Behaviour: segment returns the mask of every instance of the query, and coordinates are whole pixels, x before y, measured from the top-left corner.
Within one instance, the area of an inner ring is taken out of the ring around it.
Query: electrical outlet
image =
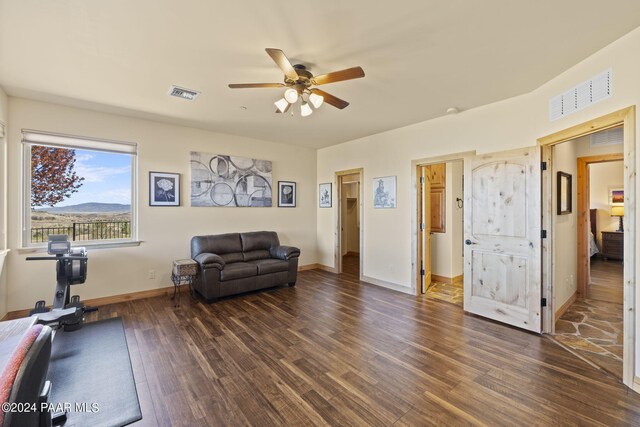
[[[155,279],[155,270],[149,270],[148,273],[148,279]]]

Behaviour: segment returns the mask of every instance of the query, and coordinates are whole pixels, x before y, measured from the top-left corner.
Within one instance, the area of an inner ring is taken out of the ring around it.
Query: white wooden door
[[[538,147],[471,157],[465,163],[465,194],[464,309],[469,312],[528,330],[541,332],[541,211],[540,151]]]

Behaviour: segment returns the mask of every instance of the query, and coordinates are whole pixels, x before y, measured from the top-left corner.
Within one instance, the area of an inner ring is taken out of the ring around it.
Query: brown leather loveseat
[[[300,252],[299,248],[288,246],[281,246],[276,232],[262,231],[258,232],[232,233],[218,235],[196,236],[191,239],[191,258],[199,264],[199,271],[194,287],[208,302],[212,302],[221,297],[286,284],[294,287],[297,277],[298,259]]]

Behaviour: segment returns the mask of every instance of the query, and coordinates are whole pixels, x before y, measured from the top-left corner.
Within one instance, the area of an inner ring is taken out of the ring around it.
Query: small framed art
[[[572,211],[572,175],[564,172],[558,171],[557,174],[557,215],[561,215],[570,214]]]
[[[319,185],[319,208],[330,208],[332,205],[332,183],[323,183]]]
[[[153,172],[149,172],[149,206],[180,206],[180,174],[175,173]]]
[[[296,182],[282,181],[278,181],[278,207],[296,207]]]
[[[374,208],[396,208],[396,176],[389,176],[387,177],[378,177],[373,179],[374,196],[373,205]]]
[[[609,188],[609,205],[612,206],[624,206],[624,188]]]

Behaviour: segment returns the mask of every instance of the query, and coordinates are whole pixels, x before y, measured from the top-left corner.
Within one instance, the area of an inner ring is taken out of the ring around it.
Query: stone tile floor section
[[[463,282],[458,282],[452,284],[438,283],[434,283],[429,287],[424,296],[427,298],[432,299],[439,300],[458,305],[462,308],[464,295],[463,286]]]
[[[623,305],[595,300],[578,300],[569,309],[557,322],[555,339],[570,348],[578,354],[618,377],[622,379],[623,335]]]

